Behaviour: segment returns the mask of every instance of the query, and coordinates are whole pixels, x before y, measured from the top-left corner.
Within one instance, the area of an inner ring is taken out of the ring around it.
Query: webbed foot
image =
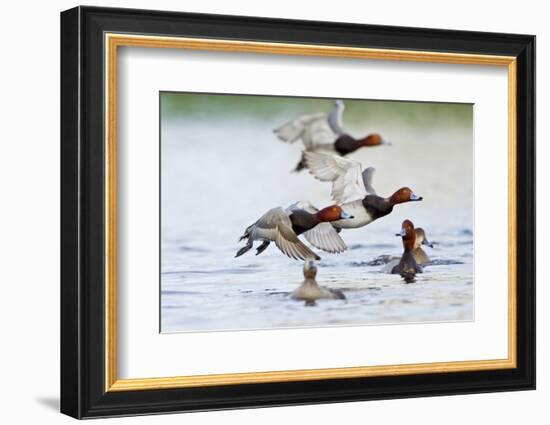
[[[261,245],[258,246],[256,254],[257,255],[261,254],[270,244],[270,241],[263,241]]]

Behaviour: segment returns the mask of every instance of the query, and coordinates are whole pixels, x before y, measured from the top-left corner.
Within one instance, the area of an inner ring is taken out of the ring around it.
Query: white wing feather
[[[326,145],[332,145],[336,140],[338,136],[331,128],[327,120],[327,116],[325,114],[323,117],[311,121],[305,128],[302,137],[303,144],[306,150],[315,150],[317,146]]]
[[[275,236],[275,244],[284,254],[291,258],[303,260],[310,259],[315,259],[319,260],[320,258],[303,243],[298,238],[291,227],[287,227],[284,223],[277,226]]]
[[[343,114],[345,106],[342,100],[337,100],[334,107],[328,115],[328,123],[331,128],[333,132],[339,135],[345,134],[343,127]]]
[[[372,185],[373,176],[375,171],[375,167],[369,167],[363,171],[362,175],[365,188],[367,192],[367,193],[375,195],[377,193],[376,192]]]
[[[305,158],[306,164],[311,173],[319,180],[332,182],[332,188],[331,195],[335,202],[341,204],[364,198],[367,194],[363,177],[361,164],[357,161],[321,152],[305,152]]]
[[[337,134],[331,128],[328,121],[327,114],[323,113],[302,116],[294,120],[287,122],[280,127],[274,130],[275,133],[280,140],[289,143],[293,143],[301,139],[306,150],[314,149],[317,145],[331,144],[336,140]]]
[[[330,253],[340,253],[346,250],[347,246],[334,227],[329,222],[325,222],[319,224],[312,229],[304,233],[304,236],[308,242],[317,248]]]
[[[340,253],[346,250],[347,246],[334,227],[330,223],[326,222],[325,223],[321,223],[308,231],[303,233],[304,236],[309,243],[317,248],[330,253]],[[301,200],[294,203],[285,209],[289,214],[298,209],[304,210],[312,214],[316,213],[320,210],[308,201]]]
[[[275,242],[276,246],[287,256],[294,259],[305,260],[309,258],[320,259],[317,255],[300,240],[293,230],[291,222],[288,213],[282,208],[278,207],[272,209],[267,212],[255,223],[252,236],[257,239],[268,240]]]
[[[320,210],[317,208],[312,204],[308,201],[301,200],[294,203],[287,207],[285,211],[287,211],[289,214],[296,210],[304,210],[310,213],[310,214],[314,214],[318,212]]]
[[[296,119],[290,121],[284,124],[278,128],[274,130],[274,132],[280,140],[289,143],[293,143],[302,138],[302,137],[307,125],[311,122],[320,119],[326,118],[326,114],[322,113],[316,113],[318,114],[306,115],[302,116]]]

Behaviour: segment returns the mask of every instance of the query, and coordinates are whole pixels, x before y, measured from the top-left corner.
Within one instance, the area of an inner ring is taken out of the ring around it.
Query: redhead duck
[[[306,151],[324,151],[343,156],[347,155],[357,150],[362,147],[369,147],[388,144],[379,134],[370,134],[364,138],[356,139],[343,130],[342,125],[342,117],[344,109],[344,104],[342,100],[337,100],[333,108],[328,114],[320,113],[302,116],[286,123],[273,131],[282,142],[293,143],[301,139]],[[302,153],[302,157],[294,171],[299,172],[307,166]]]
[[[412,253],[415,260],[419,265],[424,266],[430,263],[431,261],[421,246],[426,245],[433,249],[433,244],[426,239],[425,231],[421,228],[415,228],[415,240]],[[393,268],[399,263],[401,257],[389,255],[381,255],[370,262],[370,265],[374,265],[385,264],[381,271],[385,273],[391,273]]]
[[[423,265],[430,263],[430,260],[428,256],[422,248],[422,245],[426,245],[433,249],[433,245],[426,237],[424,229],[420,228],[415,228],[415,233],[416,237],[413,251],[413,255],[415,259],[418,264]]]
[[[345,300],[346,298],[342,292],[338,290],[320,287],[316,281],[317,268],[313,260],[306,260],[303,267],[304,280],[300,286],[300,287],[293,291],[291,297],[296,300],[306,301],[306,305],[314,306],[317,299],[340,299]]]
[[[333,205],[314,212],[307,211],[299,206],[308,204],[309,208],[315,208],[306,202],[302,203],[298,202],[285,209],[278,207],[269,210],[254,223],[245,229],[244,234],[240,237],[239,241],[247,239],[247,244],[238,251],[235,257],[239,257],[251,249],[254,241],[258,240],[263,242],[257,249],[256,255],[260,254],[268,247],[271,242],[275,242],[280,251],[290,258],[304,260],[311,258],[319,260],[319,256],[299,240],[298,236],[303,233],[308,233],[318,225],[340,220],[353,218],[338,205]],[[328,252],[341,252],[346,249],[346,245],[331,225],[322,229],[323,239],[315,237],[316,232],[311,233],[307,236],[317,241],[316,246]]]
[[[416,238],[416,234],[413,223],[409,220],[404,220],[402,224],[401,232],[395,235],[402,237],[404,252],[398,264],[392,268],[391,273],[401,275],[407,282],[413,279],[416,273],[422,273],[422,268],[416,261],[412,252],[414,248]]]
[[[430,259],[421,246],[426,245],[433,249],[433,244],[426,239],[425,231],[421,228],[415,228],[415,240],[412,254],[417,264],[421,266],[424,266],[430,263]],[[381,272],[387,273],[391,273],[394,267],[399,264],[401,257],[388,255],[381,255],[371,262],[375,265],[386,263]]]
[[[409,187],[403,187],[399,189],[389,197],[385,198],[377,195],[372,185],[372,180],[375,169],[370,167],[363,171],[360,162],[320,152],[305,152],[305,159],[311,174],[321,181],[332,181],[332,188],[331,195],[335,202],[342,206],[344,210],[353,215],[354,219],[333,221],[332,224],[336,229],[357,228],[365,226],[375,220],[391,213],[395,205],[415,201],[422,201],[422,197],[416,195]]]

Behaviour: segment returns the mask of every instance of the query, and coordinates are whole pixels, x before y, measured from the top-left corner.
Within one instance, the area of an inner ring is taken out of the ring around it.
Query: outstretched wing
[[[332,187],[331,196],[337,203],[341,204],[363,198],[367,195],[367,191],[363,177],[362,168],[361,164],[357,161],[321,152],[305,152],[304,154],[306,165],[310,172],[319,180],[332,182]],[[373,171],[369,171],[369,179]],[[370,191],[372,189],[369,182]]]
[[[337,134],[337,135],[341,135],[345,134],[343,127],[343,113],[345,108],[343,100],[337,100],[333,108],[328,115],[328,123],[333,132]]]
[[[289,143],[293,143],[301,139],[306,150],[311,150],[320,145],[331,144],[335,141],[338,136],[331,128],[328,122],[327,114],[321,113],[303,116],[291,121],[276,129],[274,131],[278,138],[283,141]]]
[[[302,138],[307,125],[313,121],[326,118],[326,114],[322,113],[316,113],[318,114],[306,115],[302,116],[296,119],[290,121],[284,124],[278,128],[274,130],[274,132],[280,140],[289,143],[293,143]]]
[[[255,236],[262,239],[274,241],[279,250],[289,257],[298,260],[305,260],[309,258],[316,259],[320,259],[316,254],[301,241],[300,241],[292,228],[292,224],[288,214],[283,208],[278,207],[270,210],[266,213],[256,222],[254,231],[256,232]]]
[[[308,242],[317,248],[330,253],[340,253],[346,250],[347,246],[331,223],[325,222],[319,224],[310,230],[304,233],[304,236]]]
[[[372,181],[375,170],[375,168],[373,167],[369,167],[363,171],[362,176],[364,185],[367,192],[367,193],[375,195],[377,193],[376,192],[372,185]]]
[[[320,258],[302,242],[298,238],[291,226],[281,223],[276,227],[275,242],[276,246],[286,255],[291,258],[303,260],[310,259],[314,259],[319,260]]]
[[[320,223],[313,228],[303,234],[306,239],[309,243],[317,248],[330,253],[340,253],[346,250],[347,246],[333,226],[327,222]],[[290,205],[286,210],[289,214],[296,210],[303,210],[313,214],[317,213],[320,210],[308,201],[301,200]]]
[[[338,136],[330,127],[326,114],[323,117],[315,120],[312,120],[305,128],[302,138],[303,143],[306,150],[313,150],[317,147],[323,145],[332,145],[336,140]]]
[[[308,201],[301,200],[294,203],[287,207],[285,211],[287,211],[289,214],[296,210],[304,210],[312,214],[318,213],[319,209],[317,208],[312,204]]]

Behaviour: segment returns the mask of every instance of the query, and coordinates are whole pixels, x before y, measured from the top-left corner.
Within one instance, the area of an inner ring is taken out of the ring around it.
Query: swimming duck
[[[344,242],[333,227],[329,223],[338,220],[352,219],[353,218],[338,205],[332,205],[317,211],[309,202],[298,202],[285,209],[281,207],[272,208],[264,214],[254,223],[245,229],[244,234],[240,237],[239,241],[247,239],[247,244],[238,251],[235,257],[239,257],[251,249],[255,240],[263,241],[257,249],[256,255],[260,254],[268,247],[271,242],[275,242],[280,251],[290,258],[304,260],[312,258],[319,260],[320,258],[297,237],[304,232],[307,239],[315,240],[314,246],[331,253],[339,253],[347,248]],[[321,226],[320,230],[315,228]]]
[[[302,140],[305,151],[324,151],[343,156],[347,155],[357,150],[362,147],[369,147],[388,144],[379,134],[370,134],[363,138],[357,139],[345,132],[342,127],[342,119],[344,108],[344,101],[337,100],[333,108],[328,114],[320,113],[302,116],[286,123],[274,130],[275,133],[280,140],[289,143],[293,143],[300,139]],[[295,168],[296,172],[300,171],[307,166],[302,153],[302,158]]]
[[[372,180],[375,170],[372,166],[363,171],[360,163],[356,161],[321,152],[305,152],[305,160],[311,173],[319,180],[332,182],[332,188],[331,195],[333,200],[355,218],[347,220],[338,220],[330,223],[337,229],[357,228],[365,226],[375,220],[391,213],[395,205],[415,201],[422,201],[422,197],[417,195],[408,187],[401,187],[389,197],[385,198],[377,195],[372,185]]]
[[[426,239],[425,231],[421,228],[415,228],[415,240],[412,254],[417,264],[421,266],[424,266],[430,263],[430,259],[421,246],[426,245],[433,249],[433,244]],[[393,268],[398,265],[401,259],[401,256],[386,255],[382,255],[369,262],[369,265],[376,265],[385,264],[381,271],[384,273],[392,273]]]
[[[313,260],[305,260],[303,269],[304,279],[300,287],[293,291],[291,297],[296,300],[302,300],[306,302],[306,305],[315,305],[315,301],[319,299],[340,299],[345,300],[346,298],[342,292],[338,290],[320,287],[316,281],[317,268]]]
[[[430,260],[428,256],[422,248],[422,244],[433,248],[433,244],[426,238],[425,232],[423,228],[415,228],[415,233],[416,235],[413,253],[415,260],[418,264],[423,265],[430,263]]]
[[[416,234],[413,223],[409,220],[403,220],[401,231],[395,235],[397,236],[401,236],[403,244],[404,251],[398,264],[392,268],[391,273],[400,275],[408,281],[413,279],[416,273],[422,273],[423,269],[416,261],[412,252],[414,248],[416,238]]]

